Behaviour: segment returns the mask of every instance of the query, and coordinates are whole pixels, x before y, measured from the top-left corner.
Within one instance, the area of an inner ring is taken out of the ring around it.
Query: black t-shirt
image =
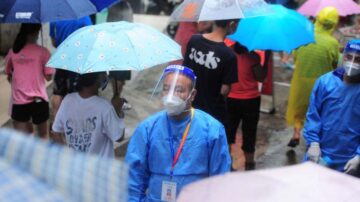
[[[224,123],[224,118],[226,111],[224,98],[220,93],[222,84],[226,84],[230,85],[238,81],[237,75],[237,61],[235,53],[222,42],[216,42],[208,40],[201,35],[193,35],[188,43],[183,65],[192,69],[197,77],[196,87],[197,91],[197,94],[193,103],[194,107],[209,113],[220,121]]]

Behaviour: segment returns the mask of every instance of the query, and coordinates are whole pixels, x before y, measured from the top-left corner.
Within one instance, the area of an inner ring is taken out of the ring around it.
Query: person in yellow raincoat
[[[339,14],[335,7],[326,7],[319,12],[315,22],[315,43],[301,47],[294,52],[295,66],[295,70],[292,78],[287,110],[286,117],[287,122],[290,126],[294,126],[294,131],[293,136],[288,145],[290,147],[295,147],[299,144],[300,134],[304,124],[305,117],[308,107],[310,95],[315,82],[320,76],[336,68],[339,56],[339,43],[332,35],[339,21]]]

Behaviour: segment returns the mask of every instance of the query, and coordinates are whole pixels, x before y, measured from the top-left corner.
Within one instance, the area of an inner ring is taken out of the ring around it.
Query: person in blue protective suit
[[[309,147],[305,158],[318,163],[325,164],[329,167],[349,174],[358,175],[360,162],[360,40],[349,41],[344,51],[342,66],[331,72],[324,75],[318,79],[312,93],[309,108],[307,113],[306,122],[304,129],[304,137]]]
[[[178,65],[171,65],[165,69],[161,78],[163,82],[162,99],[165,109],[153,115],[142,122],[136,129],[130,141],[125,159],[129,167],[129,201],[175,201],[176,197],[184,186],[192,182],[211,176],[228,172],[230,168],[231,161],[224,127],[221,123],[203,111],[192,108],[191,104],[196,94],[195,86],[196,78],[192,70],[186,67]]]

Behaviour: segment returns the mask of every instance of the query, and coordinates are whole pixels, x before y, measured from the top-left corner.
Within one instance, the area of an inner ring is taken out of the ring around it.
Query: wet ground
[[[275,114],[261,113],[258,128],[256,150],[256,169],[261,169],[278,167],[300,163],[303,157],[305,149],[305,144],[303,139],[297,148],[293,149],[289,148],[287,145],[292,135],[293,129],[286,124],[285,117],[289,89],[289,85],[293,70],[282,67],[279,60],[279,55],[275,53],[274,58],[275,61],[274,66],[274,82],[275,80],[274,88]],[[233,165],[234,168],[240,170],[244,170],[244,157],[241,149],[242,139],[241,131],[239,129],[235,145],[232,146],[232,156],[234,160]],[[262,98],[262,105],[268,105],[271,100],[266,96]]]
[[[292,133],[292,128],[287,127],[284,116],[286,110],[289,87],[290,79],[291,81],[292,70],[280,66],[278,54],[275,54],[274,72],[275,90],[274,98],[275,102],[275,114],[261,113],[260,120],[258,127],[258,133],[256,149],[256,153],[257,169],[277,167],[293,164],[301,162],[305,148],[303,140],[301,146],[292,150],[286,146],[291,137]],[[122,159],[126,151],[128,141],[138,123],[153,113],[161,109],[161,99],[158,94],[152,99],[150,99],[152,91],[161,73],[163,67],[160,66],[155,68],[150,69],[139,72],[133,72],[132,79],[126,85],[124,89],[123,95],[134,108],[125,112],[126,133],[126,137],[124,141],[117,145],[116,153],[119,158]],[[243,170],[244,166],[244,158],[241,149],[241,131],[239,131],[236,144],[232,146],[232,155],[234,160],[233,167],[239,170]],[[153,23],[155,27],[161,30],[166,26],[166,19],[155,20],[148,16],[144,17],[136,16],[140,22],[145,21],[149,24]],[[263,107],[268,108],[272,106],[272,97],[264,96],[262,100]],[[112,91],[110,85],[101,95],[109,99],[112,97]],[[7,109],[8,105],[8,101],[1,101],[1,107]],[[11,121],[7,121],[4,126],[11,127]],[[51,85],[47,90],[51,97]],[[2,85],[2,90],[10,87]],[[0,63],[4,62],[0,57]],[[4,75],[0,75],[3,80]]]
[[[275,92],[274,96],[275,106],[275,114],[261,113],[258,128],[258,132],[256,150],[257,169],[271,168],[294,164],[301,162],[305,148],[304,142],[302,140],[300,146],[294,149],[290,149],[287,144],[292,135],[292,128],[287,126],[284,117],[286,111],[289,87],[287,84],[291,82],[292,69],[283,68],[279,62],[279,57],[275,54],[274,80],[276,84],[274,86]],[[125,112],[126,116],[125,121],[128,127],[127,132],[127,137],[131,136],[133,130],[139,121],[144,119],[150,114],[160,109],[161,107],[160,97],[157,95],[152,99],[150,99],[152,91],[162,71],[163,67],[159,67],[151,69],[135,74],[133,78],[125,87],[123,95],[133,106],[132,110]],[[240,129],[235,143],[232,147],[232,155],[234,160],[233,165],[234,169],[244,170],[244,157],[241,149],[242,137]],[[265,95],[262,100],[264,108],[271,106],[272,99]],[[124,155],[126,148],[126,141],[118,148],[117,152],[120,157]],[[109,95],[111,90],[109,87],[104,94]]]
[[[305,148],[303,140],[298,148],[290,149],[287,144],[291,137],[293,129],[287,126],[284,117],[286,110],[289,87],[281,83],[289,83],[291,78],[292,70],[280,67],[276,61],[274,71],[274,80],[282,85],[274,84],[275,92],[275,114],[261,113],[258,128],[256,151],[256,168],[260,169],[278,167],[294,164],[301,162]],[[123,95],[133,107],[130,111],[125,111],[126,137],[124,141],[117,145],[116,154],[121,159],[124,157],[129,139],[134,130],[139,122],[143,120],[151,114],[161,109],[161,100],[159,94],[150,99],[152,91],[156,84],[156,82],[160,75],[163,68],[161,66],[154,68],[139,72],[133,72],[132,80],[127,82],[124,89]],[[244,157],[241,149],[242,139],[241,131],[239,129],[236,142],[232,147],[233,167],[238,170],[244,170]],[[112,97],[112,90],[110,86],[100,94],[109,99]],[[269,97],[265,96],[262,100],[264,106],[271,106]],[[3,126],[11,127],[11,121],[9,121]],[[51,95],[51,86],[48,90],[49,95]]]

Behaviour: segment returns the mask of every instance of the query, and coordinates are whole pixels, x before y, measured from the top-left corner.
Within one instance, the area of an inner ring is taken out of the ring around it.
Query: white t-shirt
[[[110,102],[98,96],[94,96],[84,99],[77,93],[71,93],[66,96],[62,102],[54,121],[52,128],[54,132],[65,134],[67,145],[75,150],[99,155],[105,157],[114,157],[114,146],[113,142],[121,138],[124,134],[124,128],[125,128],[123,120],[119,118]]]

